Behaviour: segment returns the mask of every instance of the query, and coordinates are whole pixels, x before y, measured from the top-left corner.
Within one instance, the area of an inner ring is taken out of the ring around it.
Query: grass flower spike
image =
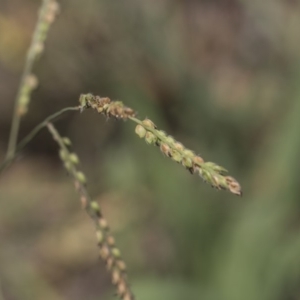
[[[130,108],[125,106],[121,101],[111,101],[110,98],[104,97],[106,98],[102,98],[98,96],[95,96],[91,94],[85,94],[87,95],[82,94],[80,97],[79,101],[81,106],[82,111],[87,108],[92,108],[96,110],[97,110],[97,112],[102,114],[108,117],[113,117],[117,119],[121,119],[125,120],[129,118],[130,117],[134,117],[136,113]]]
[[[85,186],[87,181],[86,177],[82,172],[78,170],[79,159],[77,155],[69,150],[71,143],[69,139],[61,137],[59,133],[50,122],[47,126],[54,139],[58,144],[60,148],[59,155],[63,163],[65,168],[74,179],[76,191],[78,192],[83,207],[94,222],[96,229],[96,235],[99,248],[99,257],[105,262],[107,269],[111,275],[112,283],[115,285],[118,296],[123,300],[133,300],[134,296],[127,279],[126,266],[122,258],[121,253],[115,244],[115,240],[110,231],[107,221],[103,216],[100,208],[97,202],[93,201],[92,200]]]
[[[38,79],[33,71],[34,64],[44,51],[45,47],[45,42],[47,38],[49,30],[60,10],[59,3],[55,0],[42,0],[38,18],[30,46],[27,53],[25,65],[22,76],[17,96],[15,100],[15,105],[11,130],[9,140],[8,148],[6,157],[11,158],[15,153],[21,119],[28,111],[28,107],[31,99],[31,95],[38,85]]]
[[[214,188],[227,190],[236,195],[242,196],[242,191],[240,185],[233,177],[224,175],[228,172],[226,169],[212,162],[205,162],[202,157],[198,156],[192,151],[186,148],[172,137],[167,135],[164,131],[158,130],[155,124],[151,120],[147,119],[141,121],[133,117],[129,118],[137,123],[135,131],[140,138],[144,138],[147,144],[151,144],[159,146],[161,152],[166,156],[179,163],[193,174],[195,173],[200,175],[203,180],[208,183]]]
[[[227,175],[227,170],[224,168],[212,162],[205,162],[203,158],[197,155],[192,151],[186,148],[180,142],[176,141],[173,137],[168,135],[163,131],[158,129],[157,127],[150,119],[140,120],[135,117],[136,113],[132,109],[127,107],[120,101],[111,101],[108,97],[103,98],[89,94],[82,94],[79,99],[81,111],[88,108],[93,108],[99,113],[103,114],[108,117],[113,117],[117,119],[130,120],[138,124],[135,129],[136,134],[141,138],[144,138],[147,144],[151,145],[155,145],[159,147],[161,152],[166,156],[179,163],[193,174],[198,174],[204,181],[213,187],[220,190],[226,190],[241,197],[242,193],[241,187],[237,180],[232,177]]]

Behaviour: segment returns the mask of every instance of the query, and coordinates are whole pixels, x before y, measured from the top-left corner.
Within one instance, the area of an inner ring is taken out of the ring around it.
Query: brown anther
[[[76,180],[74,184],[76,192],[77,191],[81,190],[80,189],[80,183]]]
[[[227,176],[225,177],[227,184],[228,188],[230,192],[236,195],[242,196],[242,192],[240,184],[232,177],[231,176]]]
[[[117,282],[119,282],[121,278],[121,274],[120,274],[119,270],[115,269],[112,273],[112,283],[115,285],[119,283]]]
[[[52,24],[54,22],[56,15],[53,11],[49,11],[45,16],[45,21],[50,24]]]
[[[160,147],[161,152],[167,156],[171,155],[170,154],[170,147],[166,144],[162,143],[161,142]]]
[[[33,50],[37,56],[38,55],[41,54],[44,50],[44,43],[42,42],[38,42],[34,44],[33,49]]]
[[[128,292],[123,296],[123,300],[133,300],[134,299],[132,295]]]
[[[124,109],[124,115],[126,118],[130,117],[134,117],[136,114],[134,110],[130,108],[126,107]]]
[[[87,198],[85,196],[81,196],[80,200],[81,200],[82,207],[85,209],[87,206]]]
[[[26,83],[31,89],[35,89],[38,85],[38,81],[37,77],[33,74],[28,74],[30,75],[27,75],[26,79]]]
[[[102,259],[106,261],[108,258],[110,254],[109,248],[105,245],[106,246],[101,247],[100,251],[100,255]]]
[[[177,141],[174,145],[174,148],[180,151],[183,151],[184,149],[184,148],[183,144],[182,144],[178,142]]]
[[[102,107],[107,104],[111,103],[111,102],[110,98],[106,97],[102,97],[102,98],[98,96],[97,95],[95,101],[97,102],[98,106],[101,106]]]
[[[112,236],[108,236],[107,238],[107,242],[109,245],[110,246],[114,246],[115,244],[115,240]]]
[[[126,264],[123,262],[125,261],[119,260],[116,262],[117,267],[123,272],[126,271]]]
[[[146,126],[147,127],[154,129],[158,128],[157,127],[150,119],[146,119],[142,121],[142,124]]]
[[[57,2],[57,1],[54,0],[50,2],[48,6],[48,10],[56,14],[59,13],[60,6],[59,5]]]
[[[120,280],[122,281],[119,281],[117,286],[118,292],[119,295],[122,296],[125,294],[126,290],[126,282],[125,284],[124,280]]]
[[[197,165],[202,165],[200,164],[204,163],[204,161],[200,156],[196,156],[194,157],[193,158],[193,162]]]
[[[108,229],[108,225],[107,221],[103,218],[102,217],[99,221],[99,223],[100,227],[104,229]]]
[[[107,260],[107,264],[106,262],[107,266],[107,269],[110,270],[111,270],[114,265],[114,261],[115,262],[113,258],[111,257],[110,256]]]
[[[97,103],[93,102],[90,102],[90,105],[92,108],[97,110],[98,106],[97,107]]]

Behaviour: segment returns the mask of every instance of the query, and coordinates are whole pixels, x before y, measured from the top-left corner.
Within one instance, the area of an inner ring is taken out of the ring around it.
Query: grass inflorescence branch
[[[40,56],[44,50],[45,46],[44,45],[50,27],[59,12],[59,3],[55,0],[43,0],[40,9],[38,18],[33,36],[27,53],[25,65],[23,71],[18,93],[16,97],[11,130],[9,140],[8,148],[6,157],[8,158],[12,157],[15,153],[21,119],[26,113],[27,113],[32,91],[38,86],[38,80],[36,76],[33,72],[33,67],[35,62]]]
[[[26,135],[16,147],[15,152],[14,154],[6,158],[0,165],[0,175],[16,158],[18,153],[22,150],[23,150],[26,145],[51,121],[54,121],[56,118],[69,111],[75,111],[80,109],[81,107],[77,106],[75,107],[67,107],[49,116],[30,131],[28,135]]]
[[[105,263],[107,268],[111,275],[112,283],[115,285],[118,296],[123,300],[133,300],[134,298],[133,293],[127,279],[126,266],[122,258],[120,250],[116,246],[114,238],[111,233],[107,222],[102,213],[98,203],[92,200],[86,188],[86,177],[82,172],[78,170],[79,159],[77,155],[69,150],[71,143],[69,139],[61,137],[51,122],[47,126],[54,139],[58,144],[60,148],[59,155],[63,163],[65,168],[74,179],[76,191],[78,192],[83,207],[91,218],[93,219],[96,229],[96,235],[99,248],[99,254],[101,258]]]
[[[95,96],[91,94],[82,94],[79,100],[82,111],[88,108],[93,108],[98,112],[108,117],[112,117],[125,120],[129,119],[137,124],[135,131],[140,138],[144,138],[147,144],[158,146],[163,154],[170,158],[175,162],[179,163],[193,174],[198,174],[206,182],[216,189],[220,189],[227,190],[236,195],[242,196],[241,187],[237,180],[232,177],[227,175],[227,170],[224,168],[212,162],[205,162],[203,158],[188,149],[182,144],[174,139],[172,136],[168,135],[163,131],[158,129],[156,125],[149,119],[146,119],[142,121],[136,118],[136,114],[134,110],[126,106],[120,101],[112,101],[106,97]]]

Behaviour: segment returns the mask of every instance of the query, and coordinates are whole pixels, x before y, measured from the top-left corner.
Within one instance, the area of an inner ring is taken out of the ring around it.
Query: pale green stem
[[[37,54],[35,47],[39,41],[41,28],[45,25],[46,20],[44,15],[48,5],[52,0],[43,0],[40,10],[39,16],[31,42],[30,46],[27,53],[25,65],[22,75],[17,96],[15,100],[15,104],[13,116],[12,120],[12,124],[9,138],[8,147],[6,158],[8,159],[14,156],[16,149],[16,147],[21,119],[21,115],[19,112],[20,99],[21,99],[24,86],[28,84],[26,78],[31,74],[33,67],[34,62],[36,58]]]
[[[13,155],[5,159],[0,166],[0,174],[11,164],[16,157],[17,154],[38,134],[40,130],[44,128],[48,123],[56,118],[62,114],[68,111],[76,110],[80,110],[80,109],[79,105],[75,107],[68,107],[61,110],[53,114],[48,117],[34,128],[17,146]]]
[[[100,208],[98,204],[92,200],[83,182],[78,179],[78,171],[75,164],[71,164],[68,170],[75,182],[75,186],[77,191],[80,196],[83,206],[87,213],[94,222],[96,229],[96,233],[98,244],[100,251],[100,257],[106,262],[108,271],[111,273],[112,282],[116,287],[119,297],[124,300],[134,300],[134,296],[130,286],[126,277],[125,268],[125,264],[121,257],[120,250],[116,247],[113,236],[110,232],[106,221],[103,216]],[[61,157],[66,164],[71,154],[59,133],[51,123],[48,123],[47,126],[49,131],[66,157]]]

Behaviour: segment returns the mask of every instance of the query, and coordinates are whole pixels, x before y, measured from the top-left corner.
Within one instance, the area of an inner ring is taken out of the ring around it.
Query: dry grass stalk
[[[70,143],[70,139],[61,137],[59,133],[50,122],[47,126],[54,139],[58,144],[60,148],[59,154],[64,166],[68,172],[74,179],[76,191],[78,192],[83,207],[91,218],[93,219],[96,229],[96,235],[99,248],[99,254],[101,258],[106,264],[107,269],[111,275],[112,283],[115,285],[118,296],[123,300],[133,300],[134,296],[127,279],[126,266],[122,258],[121,253],[115,244],[115,240],[110,231],[107,221],[103,216],[99,205],[91,199],[86,188],[86,177],[82,172],[78,170],[79,158],[75,153],[71,153],[69,149]]]
[[[111,101],[108,97],[103,98],[89,94],[82,94],[79,100],[82,111],[88,108],[92,108],[108,117],[112,117],[125,120],[129,119],[137,124],[135,131],[140,138],[144,138],[147,144],[158,146],[163,154],[170,158],[175,162],[179,163],[193,174],[198,174],[202,179],[213,187],[220,190],[220,189],[227,190],[236,195],[242,196],[241,187],[237,180],[230,176],[226,175],[227,171],[226,169],[212,162],[205,162],[203,158],[188,149],[179,142],[175,140],[172,136],[167,135],[164,131],[158,130],[156,125],[150,119],[140,120],[135,117],[136,113],[132,109],[127,107],[120,101]]]
[[[26,113],[27,113],[32,91],[38,86],[38,80],[36,76],[33,72],[33,67],[35,62],[41,55],[45,48],[44,46],[47,36],[50,27],[59,12],[59,3],[55,0],[43,0],[41,5],[37,22],[30,46],[27,53],[26,60],[17,96],[15,100],[15,105],[7,153],[7,158],[12,157],[15,153],[21,119]]]

